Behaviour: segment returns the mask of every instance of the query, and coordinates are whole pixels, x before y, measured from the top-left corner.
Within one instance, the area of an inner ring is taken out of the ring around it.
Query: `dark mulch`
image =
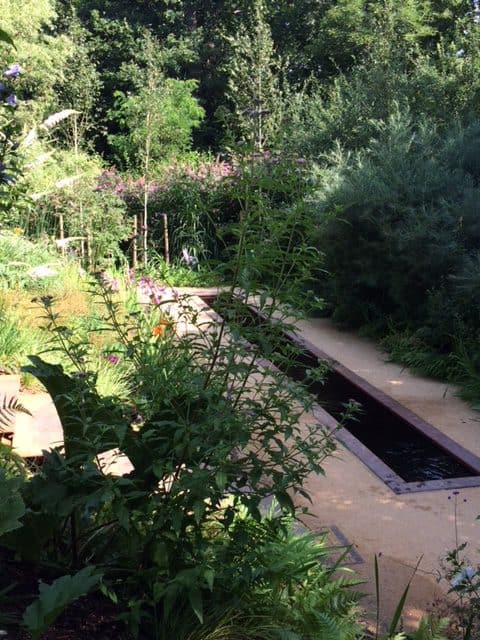
[[[15,560],[14,555],[7,549],[0,547],[0,591],[14,584],[14,588],[5,595],[0,597],[0,628],[8,631],[5,640],[29,640],[30,636],[20,624],[24,609],[37,597],[39,580],[50,583],[59,576],[50,570]],[[118,611],[112,602],[99,593],[83,597],[74,603],[59,617],[48,631],[42,636],[42,640],[131,640],[131,636],[117,619]],[[15,620],[7,624],[3,621],[7,618]]]

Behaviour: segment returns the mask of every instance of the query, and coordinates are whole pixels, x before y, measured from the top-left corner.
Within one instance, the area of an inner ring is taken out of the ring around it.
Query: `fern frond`
[[[447,618],[436,618],[432,616],[427,616],[421,620],[417,631],[412,636],[412,640],[448,640],[445,634],[449,626],[449,622]]]
[[[12,397],[8,398],[5,396],[0,404],[0,432],[7,432],[12,430],[14,425],[15,414],[19,412],[32,416],[30,411],[20,403],[16,397]]]
[[[48,130],[54,127],[62,121],[73,115],[78,115],[81,113],[73,109],[66,109],[51,115],[45,119],[41,125],[42,129]]]
[[[15,368],[12,366],[7,365],[2,363],[0,363],[0,375],[11,375],[15,374]]]

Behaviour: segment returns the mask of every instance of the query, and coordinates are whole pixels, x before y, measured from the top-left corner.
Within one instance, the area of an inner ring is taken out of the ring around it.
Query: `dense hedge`
[[[335,165],[323,173],[323,187],[314,200],[314,210],[321,228],[321,246],[329,276],[321,286],[331,306],[334,320],[349,326],[369,326],[379,335],[408,331],[410,338],[410,348],[421,348],[445,354],[467,348],[470,358],[480,359],[480,227],[479,223],[480,181],[480,160],[477,151],[480,144],[480,122],[466,127],[457,127],[447,135],[440,135],[430,124],[414,125],[408,116],[397,113],[386,123],[377,127],[376,135],[368,147],[348,156],[337,157]]]

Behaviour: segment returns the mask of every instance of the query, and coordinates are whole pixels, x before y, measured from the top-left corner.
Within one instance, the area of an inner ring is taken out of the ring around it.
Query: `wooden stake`
[[[138,249],[137,245],[138,239],[138,216],[134,214],[133,219],[133,233],[132,256],[132,268],[135,270],[137,266],[138,254]]]
[[[64,220],[63,215],[60,211],[59,216],[59,229],[60,243],[61,253],[63,257],[65,257],[66,251],[65,244],[64,239],[65,241],[64,228]]]
[[[92,258],[92,238],[91,234],[90,229],[87,228],[86,233],[87,231],[87,252],[88,266],[91,271],[93,265]]]
[[[169,241],[168,222],[168,215],[166,214],[162,214],[163,221],[164,227],[164,256],[166,264],[170,263]]]

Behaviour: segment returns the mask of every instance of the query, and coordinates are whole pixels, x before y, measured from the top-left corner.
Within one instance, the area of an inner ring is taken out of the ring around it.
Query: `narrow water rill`
[[[345,410],[345,403],[353,400],[360,407],[354,418],[347,420],[344,427],[394,471],[406,482],[417,482],[421,481],[464,477],[472,474],[472,470],[451,455],[398,416],[391,412],[388,407],[379,402],[342,375],[332,370],[323,383],[312,383],[309,388],[324,409],[336,419],[340,421]],[[305,369],[299,367],[287,370],[288,375],[298,381],[303,382],[305,375]],[[307,354],[302,358],[305,365],[316,366],[315,359]]]
[[[324,381],[310,383],[308,387],[330,419],[330,427],[341,421],[347,403],[353,401],[360,406],[354,417],[343,423],[343,427],[337,434],[338,438],[396,493],[480,486],[480,459],[434,427],[342,365],[334,362],[314,345],[290,331],[280,332],[278,351],[294,346],[300,347],[295,354],[293,363],[287,367],[275,362],[277,366],[295,381],[304,382],[306,378],[306,370],[315,368],[320,361],[329,361],[330,370]],[[260,326],[267,322],[255,307],[243,306],[242,319],[246,327],[253,324]],[[214,302],[215,308],[221,313],[222,309]],[[248,341],[253,341],[248,333]]]

